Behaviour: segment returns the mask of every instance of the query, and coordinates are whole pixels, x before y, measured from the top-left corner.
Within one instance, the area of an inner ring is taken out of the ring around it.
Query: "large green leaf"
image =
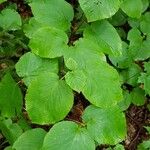
[[[17,63],[16,66],[16,71],[19,76],[23,78],[23,80],[27,86],[28,86],[33,79],[41,73],[49,71],[49,72],[58,73],[58,60],[56,59],[45,59],[41,58],[38,56],[30,52],[29,52],[25,54],[24,54]]]
[[[66,81],[69,86],[73,89],[77,91],[81,91],[88,100],[93,104],[100,107],[108,107],[114,105],[116,105],[118,101],[122,100],[122,91],[120,87],[119,78],[119,76],[115,70],[110,66],[106,63],[104,57],[102,53],[96,51],[90,42],[89,40],[88,43],[83,40],[85,39],[80,39],[76,44],[75,42],[75,46],[67,50],[65,54],[65,61],[66,63],[69,58],[73,59],[76,63],[78,67],[78,69],[76,69],[71,72],[67,73],[66,77]]]
[[[10,9],[5,9],[1,11],[0,16],[0,27],[1,27],[5,30],[15,30],[20,29],[22,24],[20,15],[14,10]]]
[[[44,138],[46,134],[46,130],[45,132],[44,130],[40,128],[36,128],[36,129],[29,130],[22,134],[15,142],[13,146],[13,149],[20,150],[40,150],[42,147]]]
[[[84,33],[84,37],[92,42],[94,42],[95,46],[97,43],[99,50],[100,50],[105,53],[112,55],[119,55],[121,54],[122,46],[122,42],[116,30],[115,29],[108,21],[104,20],[105,21],[101,21],[95,22],[90,25],[85,29]]]
[[[16,140],[22,133],[23,132],[20,126],[16,123],[12,123],[12,120],[10,119],[6,119],[8,120],[0,120],[0,129],[5,138],[6,138],[11,145],[16,141]]]
[[[36,0],[38,1],[34,1],[31,3],[30,4],[34,17],[38,22],[48,26],[55,27],[62,30],[68,30],[70,29],[71,21],[72,20],[74,15],[73,14],[73,9],[69,3],[68,3],[64,0],[42,0],[44,1]]]
[[[43,146],[42,150],[95,150],[95,145],[94,140],[92,140],[87,131],[85,128],[81,127],[75,123],[70,121],[65,121],[58,123],[53,126],[50,130],[45,137]]]
[[[80,5],[84,12],[87,18],[88,22],[90,22],[103,19],[108,18],[114,15],[118,10],[120,6],[121,2],[120,0],[114,0],[116,1],[110,0],[95,0],[91,1],[87,0],[79,0]]]
[[[124,0],[124,1],[121,6],[122,10],[130,17],[135,18],[140,18],[141,14],[143,10],[143,5],[142,0],[135,0],[137,1],[133,0]]]
[[[20,114],[21,113],[22,105],[22,95],[21,90],[20,90],[18,85],[17,84],[8,72],[3,78],[1,82],[0,83],[0,107],[1,115],[4,117],[13,117]]]
[[[87,129],[89,133],[93,138],[96,141],[100,144],[110,144],[114,145],[124,140],[126,135],[126,125],[125,116],[120,110],[118,107],[113,107],[105,109],[102,109],[94,106],[90,106],[84,111],[83,118],[84,121],[87,125]]]
[[[63,80],[59,80],[59,78],[56,74],[47,72],[48,73],[43,73],[39,75],[36,79],[32,81],[28,89],[26,97],[26,108],[29,115],[33,123],[44,124],[52,124],[61,120],[67,115],[71,108],[73,104],[73,95],[72,91],[67,84]]]
[[[48,27],[45,27],[41,28],[34,33],[30,41],[29,46],[31,48],[32,52],[40,56],[41,57],[49,58],[53,58],[57,57],[62,56],[63,52],[63,51],[66,47],[68,42],[68,38],[66,34],[62,31],[55,28]]]

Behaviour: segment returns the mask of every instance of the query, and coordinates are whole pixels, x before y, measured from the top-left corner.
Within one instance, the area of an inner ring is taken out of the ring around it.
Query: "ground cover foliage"
[[[131,150],[145,150],[150,149],[150,112],[150,52],[150,17],[149,0],[65,0],[26,0],[22,1],[12,0],[0,0],[0,132],[0,149],[11,150],[105,150],[122,150],[126,149]]]

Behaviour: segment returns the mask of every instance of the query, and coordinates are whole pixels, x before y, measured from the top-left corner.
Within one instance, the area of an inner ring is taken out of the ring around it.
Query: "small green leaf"
[[[133,104],[139,106],[140,106],[144,105],[145,101],[145,94],[144,90],[143,90],[139,88],[134,88],[132,92],[130,94],[130,98]]]
[[[128,91],[123,91],[123,100],[118,103],[118,105],[122,111],[123,111],[127,110],[131,103],[131,99],[130,98],[129,99],[130,95]]]
[[[109,22],[114,26],[120,26],[125,24],[127,20],[127,18],[123,11],[120,9],[117,13],[110,18],[109,17]]]
[[[26,98],[26,108],[29,115],[33,123],[42,124],[53,124],[65,118],[66,115],[68,114],[72,107],[73,103],[73,95],[72,91],[68,85],[63,80],[59,80],[58,76],[56,74],[47,72],[44,73],[40,74],[36,79],[32,81],[27,91]]]
[[[117,144],[114,148],[113,150],[125,150],[124,146],[120,144]]]
[[[73,9],[69,3],[68,3],[64,0],[46,0],[42,1],[36,0],[38,1],[34,1],[31,3],[30,4],[32,11],[33,14],[36,21],[45,25],[45,26],[49,26],[54,27],[61,30],[65,31],[70,29],[71,23],[72,20],[74,15],[73,13]]]
[[[103,109],[93,106],[88,106],[84,112],[83,117],[84,122],[87,124],[87,130],[94,140],[100,144],[109,144],[114,145],[124,140],[126,135],[126,125],[125,116],[117,106],[105,109]]]
[[[137,1],[133,0],[124,0],[121,6],[121,8],[129,17],[136,18],[140,18],[141,14],[143,10],[143,4],[141,0],[135,0]]]
[[[36,129],[29,130],[23,133],[15,142],[13,146],[13,149],[20,150],[40,150],[42,147],[44,138],[46,134],[46,130],[45,132],[44,130],[40,128],[36,128]]]
[[[141,83],[145,84],[144,85],[144,89],[146,94],[150,95],[150,75],[146,74],[147,73],[142,73],[140,77],[139,78],[138,82]]]
[[[58,73],[58,60],[56,59],[45,59],[41,58],[38,56],[30,52],[29,52],[25,54],[24,54],[17,63],[15,67],[16,67],[16,71],[19,76],[23,78],[23,80],[27,86],[29,85],[32,80],[38,76],[41,72],[45,72],[50,71],[48,72]]]
[[[149,150],[150,146],[150,141],[148,140],[149,141],[144,141],[138,145],[137,150]]]
[[[16,82],[14,80],[8,72],[3,78],[1,82],[0,83],[0,107],[1,115],[4,117],[13,117],[17,115],[21,114],[22,104],[22,94],[20,89]]]
[[[68,38],[65,32],[62,31],[55,28],[48,27],[45,27],[38,29],[33,35],[30,41],[29,46],[31,48],[32,52],[40,56],[40,57],[51,58],[59,57],[63,55],[63,52],[64,50],[67,46]]]
[[[132,63],[132,59],[130,55],[128,55],[128,44],[124,42],[122,42],[122,55],[118,56],[109,56],[110,59],[114,66],[115,65],[117,67],[122,69],[130,67],[130,66]]]
[[[108,22],[105,20],[103,21],[101,21],[95,22],[88,26],[87,27],[84,32],[84,37],[92,42],[93,41],[96,46],[97,43],[98,48],[103,52],[110,55],[116,56],[121,54],[122,46],[122,42],[117,32],[113,26]],[[112,36],[114,38],[109,38]]]
[[[122,77],[123,83],[125,83],[129,84],[133,86],[136,86],[138,83],[137,84],[138,78],[139,77],[141,72],[142,72],[142,69],[136,64],[131,64],[133,65],[129,65],[131,66],[127,69],[120,72],[120,76]]]
[[[5,9],[1,11],[0,16],[0,27],[1,27],[5,30],[17,30],[21,28],[22,23],[20,15],[14,10],[10,9]]]
[[[110,0],[104,1],[106,0],[95,0],[91,1],[85,0],[79,0],[80,5],[84,12],[86,17],[87,17],[88,22],[92,22],[97,20],[106,19],[104,18],[109,18],[115,14],[118,10],[120,6],[121,3],[120,0],[116,0],[114,1]]]
[[[141,19],[140,26],[141,31],[145,34],[150,34],[150,26],[149,28],[150,20],[150,12],[146,12],[142,17]]]
[[[130,41],[130,45],[131,47],[134,46],[138,46],[139,44],[139,47],[142,43],[143,39],[141,35],[141,32],[136,28],[132,28],[128,33],[128,37],[126,38]]]
[[[92,140],[87,131],[85,128],[81,127],[75,123],[70,121],[65,121],[58,123],[53,126],[50,130],[45,137],[43,146],[42,150],[95,150],[95,145],[94,140]]]
[[[2,133],[11,145],[16,141],[16,140],[22,133],[23,132],[20,126],[16,123],[12,123],[12,120],[10,119],[6,119],[8,120],[1,120],[0,123],[0,129],[2,132]]]
[[[143,7],[142,12],[146,11],[149,6],[149,0],[142,0]]]

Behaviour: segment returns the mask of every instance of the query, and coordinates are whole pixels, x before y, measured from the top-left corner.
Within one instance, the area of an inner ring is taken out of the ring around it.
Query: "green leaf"
[[[33,18],[30,19],[28,23],[23,26],[23,30],[26,36],[30,38],[32,38],[33,34],[39,29],[42,27],[46,26],[42,24],[35,20],[34,16]]]
[[[123,11],[120,9],[115,15],[110,18],[109,17],[109,22],[114,26],[121,26],[125,24],[127,20],[127,18]]]
[[[118,105],[122,111],[123,111],[127,110],[131,103],[131,99],[130,98],[129,99],[130,95],[128,91],[123,91],[123,100],[118,103]]]
[[[145,84],[144,85],[144,89],[146,94],[150,95],[150,75],[146,74],[147,73],[142,73],[140,77],[139,78],[138,82],[141,83]]]
[[[0,27],[1,27],[5,30],[17,30],[21,28],[22,23],[20,15],[14,10],[10,9],[5,9],[1,11],[0,16],[0,21],[1,19],[0,23]]]
[[[114,148],[114,150],[125,150],[124,146],[120,144],[117,144]]]
[[[53,126],[50,130],[45,137],[43,146],[42,150],[95,150],[95,145],[94,140],[92,140],[87,131],[85,128],[81,127],[75,123],[70,121],[65,121],[58,123]]]
[[[150,12],[146,12],[141,18],[140,27],[141,31],[145,34],[150,34],[150,29],[149,25],[150,23]]]
[[[89,133],[93,138],[94,140],[100,144],[109,144],[114,145],[124,140],[126,135],[126,125],[125,116],[118,107],[114,107],[103,109],[93,106],[88,106],[84,112],[83,117],[84,122],[87,124],[87,129]]]
[[[10,119],[6,119],[8,120],[0,120],[0,129],[2,132],[2,133],[4,136],[8,141],[11,145],[16,141],[16,140],[22,133],[23,132],[20,126],[16,123],[12,123],[12,120]]]
[[[20,89],[16,82],[14,80],[8,72],[3,78],[1,82],[0,83],[0,107],[1,115],[4,117],[13,117],[17,115],[21,114],[22,104],[22,94]]]
[[[42,28],[41,28],[34,33],[30,41],[29,46],[31,48],[32,52],[40,56],[40,57],[51,58],[59,57],[63,55],[63,50],[67,47],[68,39],[67,35],[62,31],[55,28],[48,27],[44,27]]]
[[[130,98],[133,104],[139,106],[140,106],[144,105],[145,101],[145,94],[144,90],[143,90],[140,88],[134,88],[132,92],[130,94]]]
[[[148,9],[149,5],[149,0],[142,0],[143,6],[142,12],[146,11]]]
[[[58,60],[56,59],[45,59],[41,58],[38,56],[30,52],[29,52],[25,54],[24,54],[17,63],[15,67],[16,67],[16,71],[19,76],[23,78],[23,80],[27,86],[29,85],[32,80],[38,76],[41,72],[45,72],[50,71],[48,72],[58,73]]]
[[[36,128],[36,129],[29,130],[22,134],[15,142],[13,146],[13,149],[20,150],[40,150],[42,147],[44,138],[46,134],[46,130],[45,132],[44,130],[40,128]]]
[[[74,70],[66,75],[66,80],[70,87],[78,92],[81,91],[88,100],[93,104],[100,107],[109,107],[113,105],[116,105],[118,101],[122,100],[122,91],[120,87],[119,77],[117,72],[109,65],[105,62],[104,57],[102,53],[96,51],[93,46],[92,47],[89,40],[88,42],[84,40],[86,39],[80,39],[79,41],[75,43],[75,46],[68,49],[65,53],[65,62],[70,58],[74,60],[77,64],[78,65],[78,69]],[[80,72],[82,74],[77,74]]]
[[[122,55],[118,56],[109,56],[110,59],[114,66],[115,65],[117,67],[122,69],[130,67],[130,66],[132,63],[132,59],[130,55],[128,55],[128,44],[124,42],[122,42]]]
[[[150,135],[150,127],[149,126],[145,126],[145,128]]]
[[[149,141],[144,141],[138,145],[137,150],[149,150],[150,146],[150,141],[148,140]]]
[[[148,75],[149,74],[150,76],[150,60],[149,62],[145,62],[144,65],[144,71],[146,71]]]
[[[5,150],[13,150],[11,146],[9,146],[4,149]]]
[[[65,31],[70,29],[71,23],[72,20],[74,15],[73,13],[73,9],[69,3],[68,3],[64,0],[42,0],[44,1],[36,0],[38,1],[34,1],[31,3],[30,4],[32,11],[33,14],[35,19],[36,20],[40,23],[45,24],[43,25],[54,27]]]
[[[77,70],[69,72],[65,75],[65,79],[67,84],[73,89],[78,92],[78,93],[82,91],[82,90],[86,84],[87,80],[87,78],[83,71],[82,70],[78,70],[77,68]]]
[[[108,21],[104,20],[105,21],[101,21],[95,22],[90,25],[85,29],[83,37],[87,39],[94,43],[96,45],[97,43],[98,49],[107,54],[114,55],[119,55],[121,54],[122,46],[122,42],[116,30],[115,29]],[[114,38],[109,38],[112,36]]]
[[[129,65],[131,66],[127,69],[120,72],[120,75],[123,81],[123,83],[125,83],[129,84],[133,86],[136,86],[138,83],[137,84],[138,78],[139,77],[141,72],[142,72],[142,69],[136,64],[131,64],[133,65]]]
[[[8,0],[0,0],[0,3],[2,3]]]
[[[131,47],[134,46],[140,46],[142,43],[143,39],[141,35],[141,32],[136,28],[132,28],[128,33],[128,37],[126,38],[130,41],[130,45]]]
[[[124,0],[121,6],[121,8],[129,17],[136,18],[140,18],[141,14],[143,10],[143,4],[141,0],[135,0],[137,1],[133,0]]]
[[[88,22],[92,22],[97,20],[106,19],[104,18],[109,18],[115,14],[118,10],[120,6],[121,3],[120,0],[116,0],[114,1],[110,0],[104,1],[106,0],[96,0],[92,1],[84,0],[79,0],[80,5],[84,12],[87,18]]]
[[[57,75],[53,73],[47,72],[48,73],[43,73],[39,75],[36,79],[32,81],[27,91],[26,98],[26,108],[29,115],[33,123],[42,124],[52,124],[61,120],[64,119],[70,110],[73,104],[73,95],[72,91],[67,84],[63,80],[59,80],[59,79]]]

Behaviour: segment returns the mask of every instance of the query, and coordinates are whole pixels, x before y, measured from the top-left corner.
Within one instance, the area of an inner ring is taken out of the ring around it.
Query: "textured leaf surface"
[[[67,121],[63,121],[63,122],[58,123],[53,126],[50,130],[45,137],[44,141],[43,148],[42,150],[86,150],[95,150],[95,145],[94,140],[91,139],[86,129],[79,126],[76,123]]]
[[[110,144],[114,145],[120,142],[125,139],[126,133],[126,123],[124,114],[122,113],[118,107],[113,107],[110,109],[103,109],[93,106],[89,106],[85,111],[83,115],[83,119],[87,124],[87,129],[90,134],[94,139],[96,141],[100,144]]]
[[[141,72],[142,72],[142,69],[136,64],[131,64],[129,68],[120,72],[120,75],[123,81],[123,83],[127,83],[131,85],[136,86],[138,83],[137,84],[138,78],[139,77]]]
[[[20,28],[22,24],[20,15],[14,10],[10,9],[5,9],[1,11],[0,16],[0,27],[1,27],[5,30],[15,30],[20,29]]]
[[[84,38],[89,39],[89,40],[94,42],[94,44],[97,44],[99,49],[103,52],[111,55],[119,55],[121,54],[122,46],[122,42],[117,32],[113,26],[108,22],[105,20],[103,21],[101,21],[95,22],[90,25],[85,29],[84,34]]]
[[[62,30],[68,30],[70,29],[71,21],[72,20],[74,15],[73,14],[73,9],[69,3],[68,3],[64,0],[46,0],[42,1],[36,0],[38,1],[34,1],[31,3],[30,4],[34,17],[38,22],[48,26],[55,27]]]
[[[144,90],[143,90],[139,88],[137,88],[133,89],[133,90],[130,94],[130,98],[133,104],[139,106],[140,106],[144,105],[145,101],[145,94]]]
[[[26,108],[30,118],[31,118],[32,122],[40,124],[52,124],[61,120],[67,115],[71,108],[73,104],[73,95],[72,91],[67,84],[63,80],[59,80],[58,76],[56,74],[47,72],[47,73],[40,74],[36,79],[32,81],[28,89],[26,97]]]
[[[16,141],[16,140],[22,133],[23,132],[20,126],[16,123],[12,123],[12,120],[10,119],[6,119],[8,120],[1,120],[0,123],[0,129],[2,133],[11,145]]]
[[[57,57],[62,56],[63,53],[62,53],[64,49],[67,45],[68,39],[67,35],[62,31],[55,28],[46,27],[42,27],[44,28],[41,28],[35,32],[30,41],[29,46],[31,48],[32,52],[40,56],[41,57],[49,58],[53,58]]]
[[[122,10],[129,16],[135,18],[140,18],[141,14],[143,10],[143,4],[141,0],[135,0],[137,1],[133,0],[124,0],[124,1],[121,6]]]
[[[150,12],[147,12],[142,16],[140,24],[141,31],[145,34],[150,34],[150,26],[149,28],[150,20]]]
[[[20,90],[18,85],[17,84],[8,72],[3,78],[1,82],[0,83],[0,105],[1,115],[4,117],[13,117],[20,114],[21,113],[22,105],[22,95],[21,90]]]
[[[43,141],[46,134],[46,130],[45,132],[44,130],[40,128],[36,128],[36,129],[29,130],[22,134],[15,142],[13,146],[13,149],[20,150],[40,150],[43,144]]]
[[[33,18],[30,19],[28,23],[23,26],[23,30],[26,36],[30,38],[32,38],[32,36],[36,31],[42,27],[46,26],[42,24],[35,20],[34,16]]]
[[[58,60],[56,59],[45,59],[41,58],[38,56],[30,52],[29,52],[25,54],[20,58],[20,59],[16,65],[16,71],[19,76],[23,78],[23,80],[27,86],[28,86],[33,79],[37,77],[40,73],[47,72],[47,71],[49,72],[58,73]]]
[[[122,55],[116,56],[109,56],[110,59],[113,64],[114,65],[119,68],[123,68],[121,69],[128,68],[132,63],[132,58],[129,54],[128,56],[128,44],[124,42],[122,42]]]
[[[112,16],[117,12],[119,8],[121,3],[120,0],[114,0],[116,1],[110,0],[95,0],[91,1],[85,0],[79,0],[80,5],[84,12],[87,18],[88,22],[90,22],[103,19],[108,18]]]
[[[73,70],[73,72],[67,74],[66,76],[67,76],[66,80],[70,87],[78,92],[81,91],[88,100],[93,104],[100,107],[108,107],[112,105],[116,105],[118,101],[122,100],[122,92],[120,87],[119,78],[119,77],[116,71],[110,66],[105,62],[103,54],[94,50],[92,46],[91,46],[88,41],[88,45],[83,39],[79,39],[81,40],[75,44],[75,46],[69,49],[68,50],[65,55],[65,61],[66,61],[70,58],[74,60],[78,66],[78,70]],[[78,71],[82,72],[78,75],[77,73]]]

